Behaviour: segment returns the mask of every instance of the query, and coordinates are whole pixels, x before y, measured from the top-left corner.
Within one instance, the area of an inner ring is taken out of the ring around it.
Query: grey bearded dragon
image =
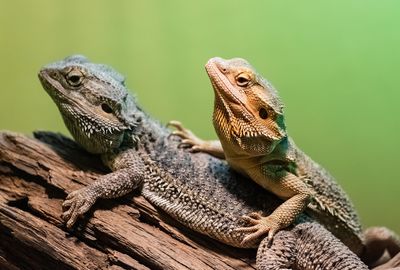
[[[112,171],[86,187],[69,194],[63,205],[65,211],[62,216],[68,228],[72,227],[80,215],[85,214],[99,198],[114,198],[122,196],[139,187],[143,196],[182,224],[196,231],[232,246],[246,248],[258,248],[257,259],[258,269],[353,269],[369,269],[360,259],[328,231],[305,214],[301,214],[294,224],[276,234],[272,246],[267,248],[267,241],[242,244],[245,233],[234,230],[250,224],[238,217],[250,212],[259,212],[264,215],[269,215],[281,203],[280,199],[254,184],[249,180],[231,170],[225,162],[203,153],[194,155],[177,147],[182,142],[179,138],[172,136],[169,130],[151,118],[137,106],[135,99],[126,90],[123,76],[108,66],[92,63],[82,56],[72,56],[61,61],[47,65],[39,73],[40,82],[57,106],[67,127],[76,141],[89,152],[101,155],[103,161]]]
[[[197,152],[205,152],[221,158],[225,158],[231,167],[244,175],[249,177],[258,184],[281,198],[285,201],[268,216],[263,216],[258,213],[248,213],[242,218],[252,225],[236,230],[249,234],[243,239],[243,243],[250,241],[267,234],[270,242],[275,233],[293,223],[299,215],[305,210],[312,216],[326,227],[352,250],[359,255],[374,247],[375,243],[366,248],[362,233],[360,222],[352,204],[345,193],[327,171],[311,159],[298,148],[287,134],[284,121],[283,106],[277,93],[273,86],[259,74],[246,60],[238,58],[227,60],[218,57],[210,59],[206,65],[206,69],[214,89],[215,97],[213,117],[213,123],[220,141],[204,141],[195,136],[192,132],[184,128],[179,122],[173,121],[170,124],[178,129],[173,133],[183,138],[183,144]],[[382,227],[380,231],[388,237],[387,246],[393,247],[392,256],[400,250],[400,242],[395,234]]]

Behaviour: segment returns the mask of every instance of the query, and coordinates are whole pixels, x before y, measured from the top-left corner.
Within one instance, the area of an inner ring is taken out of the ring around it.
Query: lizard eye
[[[267,110],[265,108],[261,108],[259,111],[259,114],[260,118],[265,119],[267,119],[269,115],[268,114]]]
[[[83,75],[80,71],[76,70],[73,70],[69,72],[66,77],[68,83],[72,86],[78,86],[82,84],[83,79]]]
[[[236,81],[237,85],[241,87],[245,87],[248,86],[251,80],[250,76],[248,74],[242,73],[243,74],[239,74],[236,78]]]
[[[102,103],[101,106],[102,110],[107,113],[112,113],[113,111],[111,107],[107,104],[106,103]]]

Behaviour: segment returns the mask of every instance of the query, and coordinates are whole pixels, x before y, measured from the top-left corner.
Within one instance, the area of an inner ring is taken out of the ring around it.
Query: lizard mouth
[[[63,89],[61,83],[54,79],[49,75],[49,71],[46,69],[42,69],[38,74],[39,79],[43,87],[48,94],[53,98],[58,98],[62,100],[70,101],[70,98],[61,90],[59,89]]]
[[[247,99],[246,95],[238,90],[229,80],[224,72],[225,60],[218,57],[214,57],[207,62],[205,66],[207,73],[209,77],[214,90],[215,94],[221,101],[231,117],[235,117],[238,112],[247,116],[251,120],[252,110],[248,105]]]
[[[239,105],[243,105],[245,102],[245,98],[244,94],[239,92],[235,87],[233,87],[231,83],[222,71],[223,67],[221,67],[223,59],[219,58],[220,57],[216,57],[210,59],[205,66],[207,72],[214,89],[217,93],[230,101]]]

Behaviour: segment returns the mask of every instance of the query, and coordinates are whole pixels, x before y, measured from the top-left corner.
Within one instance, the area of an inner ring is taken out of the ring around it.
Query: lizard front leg
[[[262,170],[263,178],[261,182],[255,181],[281,198],[289,198],[275,209],[271,215],[265,217],[260,215],[259,213],[250,213],[249,215],[241,217],[251,226],[247,227],[237,228],[236,231],[240,232],[249,233],[242,241],[242,244],[253,242],[258,238],[268,233],[267,239],[270,243],[275,233],[293,223],[297,216],[306,208],[312,197],[312,193],[304,182],[300,178],[293,174],[286,171],[279,172],[273,175],[265,173],[265,168]]]
[[[193,132],[183,127],[181,123],[177,121],[170,121],[167,126],[172,126],[178,130],[173,131],[172,134],[181,137],[182,141],[181,145],[188,147],[192,152],[202,152],[207,153],[213,156],[221,159],[225,159],[225,155],[221,144],[219,140],[203,140],[194,135]]]
[[[130,160],[129,164],[124,165],[120,167],[113,172],[106,175],[102,176],[97,180],[86,187],[72,192],[69,194],[63,204],[64,213],[62,214],[62,218],[66,223],[67,228],[71,228],[79,217],[86,213],[99,198],[113,198],[120,197],[136,189],[142,182],[144,178],[144,165],[141,159],[135,158],[137,159]]]

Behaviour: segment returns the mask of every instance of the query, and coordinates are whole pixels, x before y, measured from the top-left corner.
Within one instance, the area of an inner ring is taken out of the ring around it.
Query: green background
[[[398,173],[400,145],[400,93],[400,1],[345,0],[341,1],[217,1],[213,0],[203,1],[104,1],[0,1],[0,128],[29,134],[37,129],[67,132],[55,106],[40,86],[36,74],[41,66],[75,53],[85,54],[93,61],[111,65],[127,76],[127,84],[136,94],[143,107],[155,117],[165,122],[177,118],[203,138],[216,138],[211,123],[213,94],[203,66],[213,56],[228,58],[239,56],[249,60],[257,70],[271,81],[279,91],[286,106],[286,116],[289,133],[302,149],[331,172],[350,195],[358,210],[365,226],[385,225],[400,233],[399,197],[400,177]]]

